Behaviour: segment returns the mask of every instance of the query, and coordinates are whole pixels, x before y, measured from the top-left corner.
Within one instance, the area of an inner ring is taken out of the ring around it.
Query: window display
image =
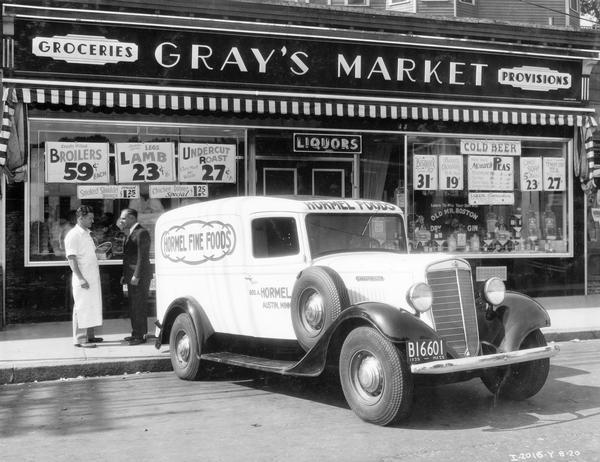
[[[414,252],[461,252],[498,256],[504,254],[514,256],[533,254],[539,255],[568,256],[572,251],[569,236],[567,142],[562,140],[532,139],[472,139],[453,137],[408,136],[408,179],[412,200],[408,218],[409,238]]]
[[[215,127],[204,127],[188,124],[69,120],[31,117],[30,122],[30,168],[28,225],[25,238],[29,245],[26,254],[26,263],[32,266],[66,264],[64,249],[64,235],[75,225],[74,210],[81,204],[93,206],[95,217],[92,233],[97,245],[102,245],[99,256],[102,261],[121,260],[124,236],[114,223],[124,207],[137,209],[139,222],[153,232],[155,221],[161,213],[179,205],[211,198],[244,195],[244,174],[245,131],[241,130]]]

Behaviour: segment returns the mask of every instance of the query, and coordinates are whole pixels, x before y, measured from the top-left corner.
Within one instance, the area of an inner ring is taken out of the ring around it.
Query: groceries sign
[[[14,75],[37,73],[46,77],[72,74],[118,80],[135,78],[137,82],[166,82],[189,85],[213,85],[228,89],[235,88],[294,91],[326,92],[378,95],[437,95],[566,101],[581,100],[581,62],[576,59],[539,57],[455,49],[451,50],[364,40],[292,36],[272,31],[262,34],[240,31],[219,31],[207,29],[179,30],[154,28],[151,35],[142,28],[105,24],[101,25],[56,21],[43,23],[43,27],[25,18],[15,18]]]

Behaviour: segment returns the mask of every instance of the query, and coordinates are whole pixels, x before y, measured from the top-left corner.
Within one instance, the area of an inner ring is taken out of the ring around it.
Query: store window
[[[244,162],[245,142],[245,130],[181,124],[155,124],[126,121],[93,121],[31,118],[29,131],[30,179],[28,186],[26,241],[26,264],[33,266],[66,264],[64,249],[64,236],[75,223],[74,210],[81,204],[93,206],[95,217],[92,233],[97,245],[104,244],[98,251],[99,258],[109,264],[121,261],[124,236],[115,224],[122,209],[129,207],[137,209],[139,222],[149,230],[154,241],[154,224],[161,213],[180,205],[210,199],[244,194],[245,174]]]
[[[510,256],[571,256],[572,252],[569,224],[570,209],[567,140],[526,139],[456,138],[437,136],[408,136],[408,143],[410,203],[408,221],[409,237],[413,251],[462,252],[491,257]]]

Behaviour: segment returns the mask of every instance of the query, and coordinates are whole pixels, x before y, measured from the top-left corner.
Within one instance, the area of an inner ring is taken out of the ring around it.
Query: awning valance
[[[27,104],[33,103],[58,105],[159,110],[166,109],[177,111],[198,111],[276,115],[372,118],[377,119],[422,120],[479,123],[539,125],[560,125],[583,127],[591,116],[591,125],[596,126],[592,110],[584,108],[537,106],[514,106],[458,102],[340,96],[336,95],[302,94],[267,92],[238,92],[214,89],[182,91],[88,88],[52,88],[24,87],[15,87],[15,99]]]

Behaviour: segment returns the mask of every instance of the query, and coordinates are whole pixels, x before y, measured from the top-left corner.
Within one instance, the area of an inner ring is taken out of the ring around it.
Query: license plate
[[[417,341],[407,341],[407,355],[409,363],[419,363],[446,359],[444,344],[442,340],[421,340]]]

